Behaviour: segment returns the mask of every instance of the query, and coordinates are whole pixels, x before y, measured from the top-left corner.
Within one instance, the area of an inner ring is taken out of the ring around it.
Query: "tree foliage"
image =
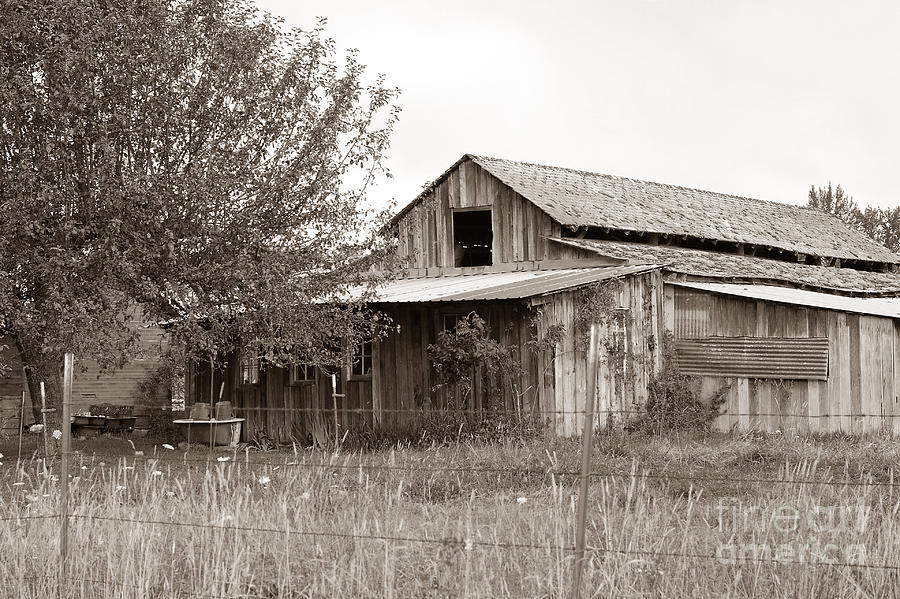
[[[811,186],[808,195],[808,206],[822,210],[839,218],[852,227],[860,231],[872,239],[894,252],[900,251],[900,206],[892,209],[884,209],[869,207],[861,210],[850,195],[845,193],[840,184],[834,189],[829,181],[827,187],[819,187]]]
[[[481,369],[481,375],[489,392],[489,399],[493,402],[499,401],[500,390],[492,387],[489,383],[493,377],[510,379],[519,376],[521,367],[512,348],[492,338],[489,324],[474,311],[464,317],[460,318],[453,329],[439,332],[436,343],[427,345],[427,354],[434,366],[438,385],[460,385],[467,398],[472,389],[473,378],[477,369]]]
[[[114,367],[134,356],[136,336],[122,317],[138,306],[148,318],[169,318],[172,338],[199,356],[249,346],[276,361],[329,359],[326,349],[342,336],[372,336],[381,325],[359,303],[345,302],[348,285],[371,286],[370,267],[390,250],[374,233],[386,216],[367,207],[365,190],[374,177],[385,173],[382,160],[397,113],[397,90],[386,87],[381,76],[368,83],[354,51],[341,58],[320,24],[310,30],[287,30],[280,21],[257,11],[248,0],[36,0],[22,3],[3,0],[0,6],[0,243],[0,327],[15,342],[31,376],[48,380],[52,399],[59,356],[66,350]]]

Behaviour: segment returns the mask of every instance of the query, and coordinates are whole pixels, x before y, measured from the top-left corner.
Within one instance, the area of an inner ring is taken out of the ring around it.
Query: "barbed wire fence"
[[[691,484],[706,482],[815,487],[823,486],[891,490],[900,494],[900,482],[893,481],[840,479],[749,477],[737,474],[716,476],[632,471],[616,471],[600,468],[589,459],[587,469],[465,466],[417,464],[384,464],[357,453],[352,460],[305,459],[302,452],[280,457],[237,450],[210,460],[203,449],[198,456],[195,448],[188,451],[129,456],[114,453],[96,454],[93,458],[120,462],[122,467],[154,469],[166,464],[226,468],[238,466],[327,471],[356,471],[415,472],[466,475],[510,475],[531,480],[569,480],[571,485],[580,484],[582,490],[593,482],[614,479],[629,481],[649,480],[676,481]],[[648,550],[630,547],[613,547],[589,542],[587,523],[590,507],[590,496],[583,491],[578,500],[575,543],[567,544],[502,541],[474,541],[452,537],[431,538],[412,534],[378,534],[292,527],[280,528],[159,519],[133,518],[78,513],[67,509],[60,493],[60,510],[51,513],[2,516],[0,521],[22,523],[30,521],[58,520],[61,540],[68,529],[69,521],[91,521],[116,523],[129,526],[175,528],[186,531],[197,529],[213,530],[221,534],[246,534],[296,538],[323,538],[408,545],[417,544],[426,547],[457,547],[460,551],[484,549],[511,551],[538,551],[546,554],[569,556],[572,566],[572,597],[584,596],[583,584],[576,578],[587,560],[596,555],[620,555],[632,558],[656,560],[698,560],[722,565],[722,558],[714,552],[706,553]],[[741,557],[744,562],[793,564],[816,568],[843,568],[886,571],[900,576],[900,563],[854,563],[832,560],[819,562],[776,559],[771,557],[752,555]],[[113,591],[129,587],[129,580],[106,577],[78,576],[65,569],[66,549],[60,548],[60,597],[64,585],[88,585]],[[165,587],[165,592],[174,596],[214,598],[268,596],[264,594],[255,595],[247,587],[220,593],[173,587]],[[10,582],[48,586],[48,580],[37,577],[12,578],[4,571],[3,576]],[[70,457],[77,460],[87,457],[71,451]],[[228,588],[229,581],[221,581],[215,588]],[[70,501],[77,508],[77,496]],[[60,481],[68,475],[60,471]]]
[[[340,539],[363,543],[374,542],[399,546],[449,547],[459,551],[498,550],[506,552],[534,552],[563,558],[571,569],[571,597],[587,596],[583,577],[587,562],[598,557],[618,555],[641,560],[689,560],[729,566],[715,550],[710,552],[653,550],[591,542],[588,522],[591,514],[591,485],[616,480],[634,483],[651,479],[665,482],[751,484],[767,486],[854,488],[900,494],[900,482],[895,481],[893,469],[884,481],[869,474],[856,479],[807,476],[755,477],[738,473],[717,475],[643,471],[633,468],[626,471],[602,467],[594,461],[593,444],[601,414],[623,419],[644,413],[635,409],[595,410],[593,397],[583,410],[526,411],[527,416],[549,417],[574,416],[583,422],[580,468],[566,467],[551,463],[543,466],[489,466],[473,464],[388,463],[367,452],[341,453],[337,428],[334,437],[334,447],[313,457],[295,447],[288,453],[251,452],[248,447],[212,452],[213,447],[199,451],[189,445],[187,449],[126,456],[113,452],[97,452],[89,458],[115,461],[120,468],[155,470],[161,464],[223,469],[238,467],[333,472],[354,471],[370,473],[415,472],[458,476],[507,475],[535,482],[578,485],[577,506],[571,543],[548,538],[545,542],[523,542],[512,539],[483,540],[422,534],[376,533],[287,525],[282,527],[238,525],[227,521],[205,522],[79,512],[78,489],[70,486],[69,466],[78,461],[81,468],[87,456],[70,450],[71,432],[64,431],[59,459],[57,509],[42,513],[22,513],[0,516],[2,522],[25,526],[32,522],[59,520],[58,575],[19,575],[0,564],[0,571],[6,583],[36,590],[32,597],[53,589],[61,598],[80,588],[91,587],[94,591],[116,594],[127,588],[139,595],[152,590],[123,578],[72,572],[68,565],[70,555],[69,530],[73,523],[97,522],[131,526],[177,529],[188,534],[196,530],[232,535],[255,535],[292,539]],[[272,596],[260,580],[236,585],[234,580],[206,580],[207,589],[185,588],[182,581],[166,580],[157,591],[170,596],[221,598]],[[900,563],[877,563],[824,560],[781,559],[765,555],[742,555],[742,561],[757,564],[794,564],[802,567],[880,571],[900,581]],[[779,412],[771,414],[752,413],[754,417],[816,418],[829,416]],[[479,412],[478,416],[523,417],[520,410],[491,410]],[[288,412],[301,417],[308,408],[259,408],[254,410]],[[899,415],[853,415],[860,418],[898,419]],[[397,409],[392,412],[414,417],[422,411]],[[372,410],[339,408],[349,413],[363,414]],[[44,473],[49,477],[54,465],[44,464]],[[64,406],[63,417],[68,418],[68,408]],[[72,373],[69,361],[66,372]]]

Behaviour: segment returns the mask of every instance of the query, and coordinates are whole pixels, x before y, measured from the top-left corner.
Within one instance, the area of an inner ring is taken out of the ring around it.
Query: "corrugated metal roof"
[[[849,297],[777,286],[695,282],[684,282],[678,281],[670,284],[724,294],[783,303],[893,318],[900,318],[900,298],[893,297],[887,298]]]
[[[598,267],[502,272],[488,272],[472,274],[400,279],[390,281],[376,290],[376,297],[369,301],[375,303],[399,303],[518,299],[538,296],[587,285],[597,282],[648,272],[660,268],[654,265],[636,265],[632,266]],[[359,297],[363,288],[350,288],[351,297]]]
[[[769,338],[747,337],[706,337],[676,340],[676,355],[680,370],[685,374],[761,378],[826,380],[828,373],[828,338]]]

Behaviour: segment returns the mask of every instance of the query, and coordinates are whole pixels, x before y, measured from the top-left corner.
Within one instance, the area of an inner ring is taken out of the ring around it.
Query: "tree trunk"
[[[23,365],[31,399],[33,416],[38,424],[43,422],[41,411],[41,381],[44,385],[47,409],[55,409],[55,412],[48,412],[46,416],[47,426],[50,431],[60,429],[62,398],[62,369],[63,359],[62,354],[40,352],[40,344],[23,342],[17,342],[17,348]]]

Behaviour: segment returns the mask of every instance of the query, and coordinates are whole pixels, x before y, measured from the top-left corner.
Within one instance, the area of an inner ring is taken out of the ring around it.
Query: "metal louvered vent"
[[[828,338],[727,337],[706,337],[694,339],[676,340],[676,354],[680,370],[684,373],[694,375],[758,378],[826,380],[828,375]]]

